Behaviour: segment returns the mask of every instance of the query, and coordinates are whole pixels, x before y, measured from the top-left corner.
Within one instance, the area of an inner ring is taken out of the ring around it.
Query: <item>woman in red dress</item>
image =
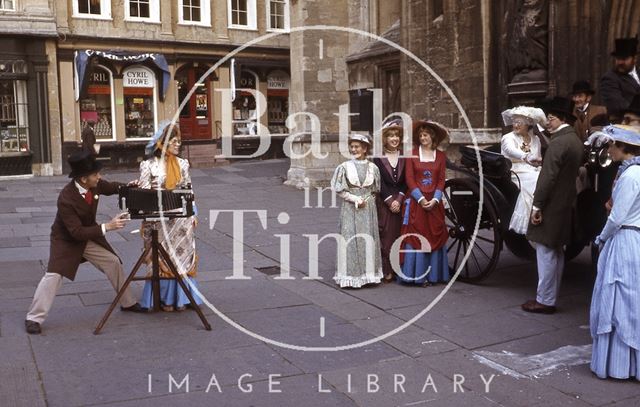
[[[407,160],[405,174],[408,191],[403,208],[403,223],[401,232],[403,236],[402,253],[402,275],[398,276],[401,282],[427,286],[439,282],[447,282],[450,278],[446,248],[448,233],[445,222],[445,214],[441,200],[445,184],[446,155],[436,148],[448,135],[446,128],[439,124],[431,121],[416,121],[414,125],[413,136],[414,146],[413,157]]]

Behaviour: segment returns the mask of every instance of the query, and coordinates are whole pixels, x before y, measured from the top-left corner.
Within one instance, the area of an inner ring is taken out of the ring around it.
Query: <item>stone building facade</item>
[[[335,100],[350,100],[350,113],[358,113],[367,124],[363,126],[362,120],[351,120],[351,131],[373,131],[375,121],[369,88],[381,88],[383,116],[398,110],[416,118],[428,118],[442,123],[452,129],[447,152],[455,160],[457,145],[472,143],[470,126],[480,144],[496,143],[503,132],[500,111],[515,105],[531,103],[542,97],[569,94],[573,81],[587,79],[597,88],[599,78],[611,65],[610,53],[614,38],[637,35],[640,25],[640,0],[592,0],[578,1],[540,0],[412,0],[400,1],[358,0],[338,2],[299,0],[291,8],[300,18],[291,22],[300,25],[319,24],[318,14],[304,11],[327,8],[332,8],[332,25],[342,24],[378,35],[403,47],[429,66],[451,90],[459,106],[438,80],[408,55],[380,41],[351,34],[335,59],[335,72],[346,63],[350,89],[344,91],[337,80],[324,84]],[[289,179],[293,185],[326,184],[332,168],[344,158],[338,153],[337,138],[324,133],[326,145],[322,150],[334,153],[322,162],[309,157],[292,161]],[[305,100],[320,100],[304,90],[318,80],[312,74],[318,57],[311,51],[300,68],[311,71],[293,81],[294,98]],[[310,32],[304,35],[305,44],[314,44],[334,34]],[[292,38],[292,62],[302,56]],[[326,113],[337,111],[337,106],[324,103]],[[305,151],[305,139],[296,144],[299,151]]]
[[[52,2],[45,0],[0,0],[0,175],[14,176],[26,174],[49,175],[55,173],[55,163],[60,163],[60,134],[59,111],[56,49],[57,33]]]
[[[47,163],[48,173],[65,173],[66,157],[79,148],[83,128],[88,125],[93,128],[100,148],[98,158],[108,167],[135,167],[143,158],[144,146],[162,121],[176,117],[183,134],[183,154],[196,165],[211,165],[220,150],[220,139],[234,139],[227,153],[251,153],[235,149],[254,149],[261,128],[267,129],[277,138],[286,132],[285,122],[289,103],[289,0],[73,0],[52,2],[45,0],[0,0],[0,6],[11,5],[0,11],[0,43],[12,43],[24,48],[30,39],[26,35],[32,33],[43,45],[50,88],[41,94],[48,95],[50,127],[38,137],[48,141],[49,155],[39,157],[36,142],[29,145],[34,165],[39,159]],[[232,51],[252,41],[230,59],[225,57]],[[22,173],[42,173],[33,166]],[[15,22],[17,28],[4,26],[4,21]],[[31,139],[38,129],[29,127]],[[268,33],[272,38],[257,40]],[[25,13],[29,13],[32,22],[25,19]]]

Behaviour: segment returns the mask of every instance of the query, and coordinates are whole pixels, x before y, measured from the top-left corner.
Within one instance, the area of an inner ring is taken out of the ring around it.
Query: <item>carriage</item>
[[[519,192],[519,185],[512,180],[511,162],[499,153],[501,145],[497,144],[484,150],[466,146],[460,147],[461,160],[459,165],[448,161],[446,167],[462,176],[446,179],[444,195],[445,216],[449,235],[447,250],[450,270],[455,273],[466,258],[458,279],[465,282],[476,283],[488,277],[496,268],[501,253],[505,245],[516,256],[525,259],[535,259],[535,250],[524,236],[508,229]],[[572,239],[565,249],[565,260],[569,261],[581,253],[585,246],[589,245],[603,227],[607,217],[605,204],[611,195],[613,181],[617,168],[612,164],[606,148],[586,147],[585,152],[585,168],[588,187],[578,194],[574,207],[572,223]],[[478,231],[474,242],[473,235],[477,226]],[[478,164],[478,160],[482,165],[482,177]],[[592,247],[592,260],[596,254]],[[481,185],[483,193],[481,202],[480,191]]]

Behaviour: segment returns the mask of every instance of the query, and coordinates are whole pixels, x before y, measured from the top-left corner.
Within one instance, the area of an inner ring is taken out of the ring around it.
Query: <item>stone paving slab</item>
[[[236,329],[209,308],[202,308],[214,330],[206,331],[193,311],[134,314],[115,311],[98,337],[92,331],[116,293],[106,278],[89,264],[81,265],[75,282],[65,281],[40,336],[28,336],[24,330],[24,316],[47,261],[50,230],[57,192],[69,181],[64,176],[2,182],[0,196],[0,404],[64,406],[214,405],[233,406],[386,406],[390,405],[465,406],[537,406],[638,405],[640,388],[636,383],[596,379],[581,358],[567,365],[543,365],[545,375],[529,376],[522,362],[542,355],[540,364],[569,345],[581,349],[583,359],[588,357],[588,308],[593,280],[588,249],[567,265],[559,300],[559,314],[533,315],[522,312],[518,306],[534,295],[537,276],[534,264],[503,251],[496,271],[478,286],[455,282],[443,299],[413,325],[391,337],[354,350],[333,352],[306,352],[284,348],[274,340],[298,346],[340,346],[368,340],[396,328],[425,308],[443,290],[443,286],[424,288],[391,284],[357,290],[339,290],[332,280],[335,269],[335,243],[329,238],[319,246],[318,268],[321,281],[303,280],[309,273],[308,240],[303,234],[337,233],[339,207],[330,208],[331,193],[325,192],[319,208],[315,189],[306,192],[281,185],[288,166],[286,161],[248,161],[214,169],[193,170],[200,215],[197,237],[200,288],[210,302],[235,321],[266,336],[267,343]],[[436,382],[453,383],[456,373],[465,375],[464,392],[453,393],[447,384],[436,395],[418,391],[366,393],[361,385],[366,373],[377,373],[385,386],[397,371],[413,382],[431,372]],[[211,230],[211,209],[267,209],[266,231],[254,214],[246,216],[243,273],[252,280],[233,281],[233,224],[230,215],[221,215]],[[137,221],[106,236],[121,257],[127,274],[142,250]],[[290,236],[291,281],[259,272],[256,267],[279,266],[281,243],[276,233]],[[116,196],[102,197],[98,219],[105,222],[119,212]],[[168,373],[178,379],[190,374],[191,391],[168,392]],[[254,390],[246,394],[237,388],[237,378],[246,372]],[[268,394],[269,374],[277,374],[283,393]],[[135,173],[114,170],[106,179],[125,181],[138,177]],[[223,392],[204,392],[212,373],[216,375]],[[488,395],[478,374],[496,374]],[[354,375],[355,393],[346,390],[348,371]],[[280,212],[289,213],[290,221],[283,225],[276,220]],[[140,295],[143,282],[133,283],[134,296]],[[319,383],[331,393],[318,392],[318,374],[326,376]],[[153,393],[148,393],[148,374],[152,374]],[[232,173],[236,183],[225,182]]]

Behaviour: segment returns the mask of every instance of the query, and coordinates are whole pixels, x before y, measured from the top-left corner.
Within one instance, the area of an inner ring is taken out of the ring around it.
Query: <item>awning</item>
[[[146,53],[140,54],[121,51],[108,51],[84,50],[74,52],[74,66],[78,81],[78,87],[76,91],[76,101],[85,90],[87,82],[88,68],[89,64],[92,59],[104,60],[128,63],[136,63],[149,62],[156,66],[163,73],[159,79],[160,85],[160,99],[164,101],[170,82],[171,75],[169,69],[166,59],[162,54],[152,53]]]

